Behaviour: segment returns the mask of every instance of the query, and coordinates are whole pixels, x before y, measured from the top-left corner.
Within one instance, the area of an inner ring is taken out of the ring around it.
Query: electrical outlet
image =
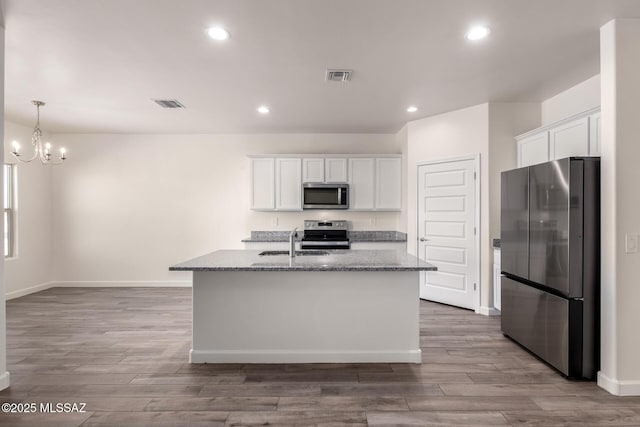
[[[370,223],[371,225],[375,225],[376,224],[376,220],[375,216],[371,216],[370,219]]]
[[[625,239],[625,252],[628,253],[637,253],[638,251],[638,234],[633,233],[631,234],[626,234]]]
[[[278,226],[279,222],[279,220],[277,216],[272,219],[272,226]]]

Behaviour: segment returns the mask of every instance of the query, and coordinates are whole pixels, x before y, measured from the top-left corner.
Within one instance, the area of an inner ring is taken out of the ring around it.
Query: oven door
[[[349,205],[349,198],[348,185],[344,184],[323,184],[307,183],[303,185],[303,209],[348,209]]]

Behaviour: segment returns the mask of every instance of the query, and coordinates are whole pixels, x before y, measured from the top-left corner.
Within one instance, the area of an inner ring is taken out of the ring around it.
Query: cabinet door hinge
[[[478,228],[474,227],[474,235],[478,234],[477,233],[477,229]]]
[[[476,172],[474,171],[473,175],[474,179],[475,181],[477,177],[477,176]]]
[[[477,285],[478,284],[474,283],[474,291],[478,290],[477,289]]]

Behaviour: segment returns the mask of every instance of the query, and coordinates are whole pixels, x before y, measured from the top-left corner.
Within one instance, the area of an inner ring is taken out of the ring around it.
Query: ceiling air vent
[[[152,100],[163,108],[175,109],[178,108],[185,108],[185,106],[178,101],[174,99],[162,100],[164,99],[154,99],[156,100]]]
[[[353,70],[336,69],[326,69],[326,81],[333,82],[347,82],[351,79],[352,71]]]

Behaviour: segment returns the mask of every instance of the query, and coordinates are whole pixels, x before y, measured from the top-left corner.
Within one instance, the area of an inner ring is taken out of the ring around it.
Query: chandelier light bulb
[[[37,159],[44,165],[61,165],[66,158],[66,150],[62,149],[61,148],[59,161],[52,161],[51,156],[52,144],[49,142],[43,142],[42,139],[43,133],[40,127],[40,108],[46,105],[44,101],[33,100],[32,104],[36,106],[36,120],[31,139],[31,144],[33,147],[33,153],[25,158],[19,153],[20,145],[17,141],[12,141],[13,149],[11,152],[18,161],[25,163],[31,162]]]

